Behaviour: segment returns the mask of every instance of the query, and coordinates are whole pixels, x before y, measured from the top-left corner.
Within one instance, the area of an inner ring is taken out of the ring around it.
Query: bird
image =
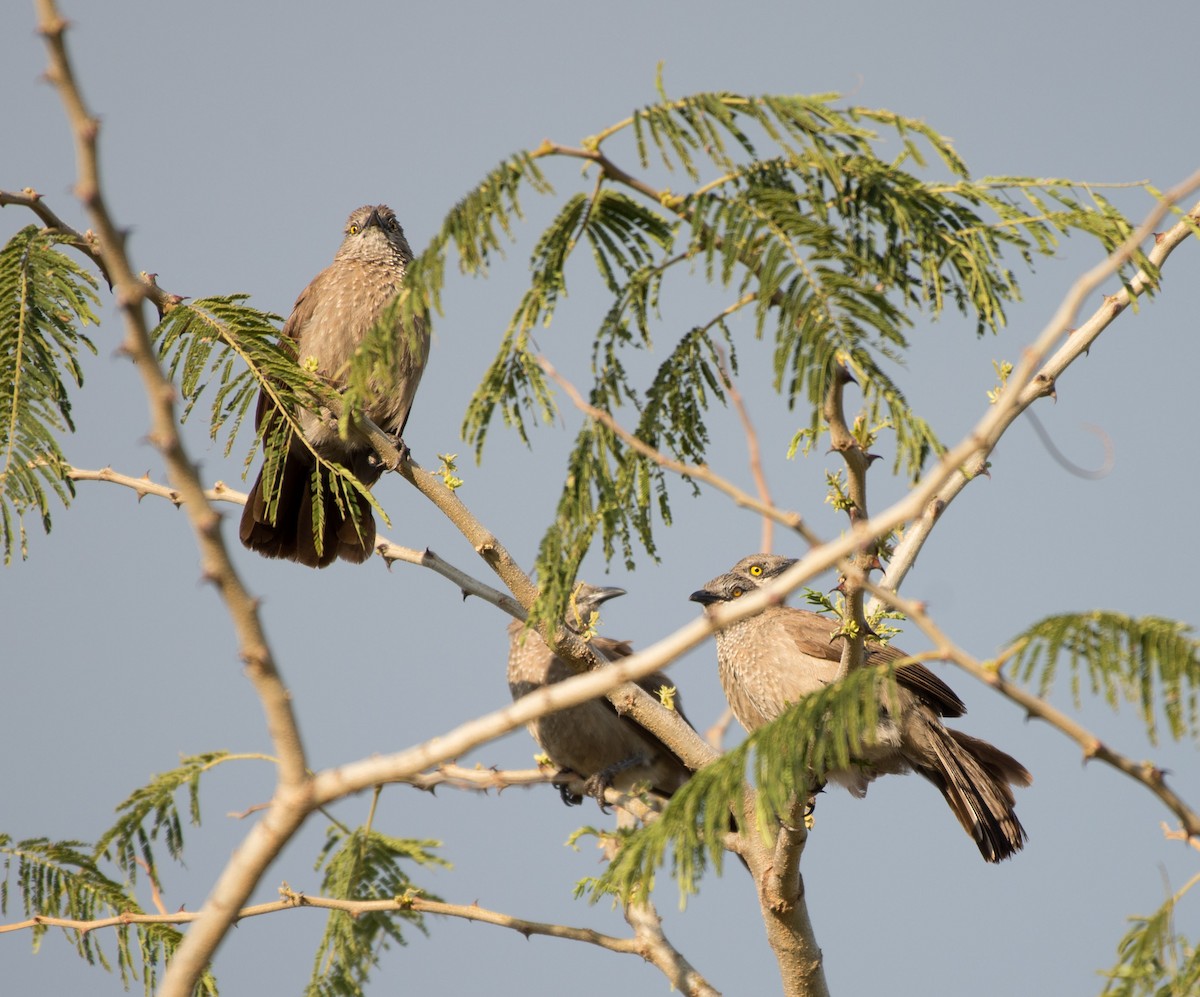
[[[320,509],[314,508],[313,469],[318,466],[313,450],[324,460],[343,465],[368,489],[384,471],[367,439],[352,435],[344,440],[330,420],[303,409],[296,414],[305,439],[293,437],[272,488],[264,480],[266,469],[261,470],[248,496],[239,531],[242,544],[266,557],[288,559],[319,569],[340,558],[353,563],[364,563],[374,552],[375,522],[366,497],[334,487],[328,470],[320,466]],[[281,342],[290,348],[297,361],[326,379],[337,390],[345,389],[349,363],[366,335],[400,291],[413,254],[393,210],[385,204],[360,206],[348,216],[341,244],[332,263],[301,291],[282,330]],[[429,333],[424,323],[418,320],[410,331],[396,321],[396,364],[363,414],[402,444],[401,438],[429,353]],[[257,400],[256,429],[269,415],[274,405],[264,389]]]
[[[629,717],[620,715],[607,697],[600,697],[538,718],[527,725],[530,734],[564,777],[570,773],[585,780],[587,792],[603,805],[604,790],[610,786],[625,792],[643,784],[662,797],[669,797],[689,779],[691,771],[664,743]],[[554,654],[538,634],[516,620],[508,626],[510,645],[507,672],[508,685],[514,701],[529,693],[578,674],[566,661]],[[577,633],[590,630],[601,603],[626,593],[624,589],[580,583],[574,592],[566,624]],[[630,643],[593,635],[590,644],[602,659],[614,661],[632,654]],[[663,689],[672,689],[672,682],[658,671],[636,682],[658,700]],[[571,806],[583,802],[562,783],[558,784],[563,801]],[[676,694],[672,706],[686,721]]]
[[[915,771],[936,786],[986,861],[995,863],[1011,857],[1025,845],[1027,835],[1015,812],[1015,799],[1011,786],[1029,786],[1033,777],[1017,760],[988,742],[946,727],[940,719],[960,717],[967,711],[964,703],[947,684],[918,662],[896,666],[897,701],[883,700],[875,742],[864,749],[852,768],[823,774],[861,798],[875,776]],[[719,678],[736,719],[750,732],[778,717],[788,706],[832,683],[839,675],[843,638],[832,636],[828,617],[779,604],[716,632]],[[764,553],[747,556],[689,596],[709,613],[760,588],[795,564],[795,559]],[[872,643],[866,647],[867,664],[887,663],[907,656],[896,647]]]

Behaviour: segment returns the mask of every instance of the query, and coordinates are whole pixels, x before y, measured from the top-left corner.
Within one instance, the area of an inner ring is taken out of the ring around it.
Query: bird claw
[[[605,793],[612,785],[613,772],[610,768],[588,778],[585,783],[586,795],[593,797],[597,802],[602,812],[606,814],[611,813],[605,801]]]
[[[396,471],[411,456],[411,450],[399,435],[395,434],[383,433],[384,437],[396,449],[396,457],[392,459],[385,459],[380,453],[376,452],[369,455],[368,459],[372,464],[384,467],[387,471]]]
[[[578,774],[568,769],[560,769],[555,775],[553,783],[558,790],[563,803],[568,806],[577,806],[582,804],[584,798],[570,789],[570,782],[578,778]]]
[[[410,449],[399,434],[389,436],[398,452],[397,467],[409,459],[411,453]]]

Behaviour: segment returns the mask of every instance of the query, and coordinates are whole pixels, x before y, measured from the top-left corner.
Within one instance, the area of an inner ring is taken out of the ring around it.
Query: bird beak
[[[373,226],[383,228],[384,224],[383,220],[376,208],[373,208],[370,214],[364,224],[364,229]]]
[[[689,600],[705,606],[711,605],[721,601],[720,597],[709,591],[704,589],[695,591],[689,596]]]
[[[593,601],[598,605],[612,598],[618,597],[627,594],[626,590],[618,587],[597,588],[593,597]]]

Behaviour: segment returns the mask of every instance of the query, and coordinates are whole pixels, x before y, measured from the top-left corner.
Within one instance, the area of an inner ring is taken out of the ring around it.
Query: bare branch
[[[898,589],[940,515],[962,490],[986,468],[987,459],[1007,428],[1038,399],[1053,394],[1057,378],[1092,345],[1095,340],[1135,297],[1156,286],[1156,281],[1142,270],[1130,280],[1129,286],[1108,297],[1084,324],[1073,330],[1054,354],[1046,359],[1053,346],[1065,333],[1087,297],[1130,259],[1136,248],[1153,235],[1156,244],[1146,256],[1155,267],[1161,267],[1176,247],[1194,233],[1194,225],[1200,222],[1200,204],[1194,205],[1183,219],[1165,233],[1155,235],[1155,229],[1178,202],[1200,187],[1200,170],[1164,194],[1155,208],[1120,247],[1074,282],[1045,328],[1024,353],[995,402],[969,435],[943,458],[911,495],[920,495],[921,503],[901,542],[897,544],[881,585],[888,590]]]
[[[742,830],[730,847],[745,861],[755,882],[768,942],[777,961],[785,997],[830,997],[823,969],[823,959],[805,903],[802,877],[799,871],[799,860],[806,838],[802,808],[796,811],[797,829],[779,827],[770,842],[758,830],[757,794],[751,788],[745,788],[739,821]]]
[[[772,910],[787,911],[803,901],[800,888],[800,861],[807,839],[807,827],[805,820],[807,805],[804,799],[795,797],[777,833],[765,892]]]
[[[458,789],[486,792],[493,790],[500,791],[510,787],[524,787],[554,783],[557,771],[553,766],[519,770],[499,770],[494,768],[468,767],[447,763],[438,766],[432,770],[394,781],[408,784],[418,789],[431,791],[441,786],[447,786]]]
[[[389,567],[395,562],[400,561],[431,569],[454,583],[460,590],[465,599],[470,594],[493,604],[518,619],[525,620],[526,612],[511,596],[487,585],[446,561],[428,548],[421,551],[399,545],[385,538],[380,538],[376,546],[377,552]],[[115,471],[109,467],[93,470],[70,467],[66,473],[68,479],[80,481],[97,481],[116,484],[135,490],[139,499],[149,495],[165,499],[178,507],[184,503],[181,493],[171,487],[154,482],[147,474],[137,478]],[[220,480],[203,493],[210,502],[224,502],[244,506],[247,499],[246,493],[231,488]]]
[[[1071,717],[1058,710],[1045,700],[1006,679],[998,662],[982,662],[958,646],[933,620],[922,603],[903,597],[880,586],[864,581],[864,585],[879,599],[906,615],[935,645],[937,656],[955,664],[1025,710],[1027,715],[1044,721],[1080,746],[1085,760],[1098,759],[1145,786],[1179,819],[1187,836],[1200,841],[1200,815],[1167,786],[1164,770],[1147,761],[1137,762],[1113,749]]]
[[[751,420],[743,398],[730,373],[725,352],[721,346],[715,346],[723,386],[739,418],[746,441],[747,457],[750,470],[760,501],[768,507],[775,508],[763,468],[759,438]],[[763,515],[760,551],[767,552],[773,551],[773,520]]]
[[[156,483],[146,474],[137,478],[115,471],[110,467],[93,470],[71,467],[67,469],[66,476],[72,480],[81,481],[96,481],[116,484],[135,490],[139,501],[148,495],[165,499],[178,507],[184,502],[181,492],[168,486]],[[230,488],[218,480],[212,488],[202,492],[209,502],[226,502],[243,506],[247,499],[246,494]]]
[[[519,603],[527,609],[536,600],[537,588],[508,552],[496,536],[475,518],[452,490],[436,475],[424,470],[412,459],[410,454],[404,454],[397,469],[402,476],[437,507],[472,545],[476,552],[502,580]]]
[[[844,388],[854,379],[843,363],[837,361],[830,373],[828,390],[823,401],[822,414],[829,429],[832,450],[841,456],[847,468],[847,489],[850,506],[845,510],[852,525],[867,518],[867,474],[872,458],[864,449],[849,427],[844,410]],[[873,540],[870,545],[857,550],[850,559],[852,570],[842,576],[839,583],[844,597],[846,630],[838,676],[843,677],[851,670],[862,666],[867,625],[864,609],[864,594],[861,586],[854,582],[858,574],[866,574],[877,561],[876,546]]]
[[[496,606],[516,619],[524,620],[527,614],[524,608],[510,595],[484,583],[446,561],[427,547],[422,552],[395,544],[385,538],[379,538],[376,547],[377,551],[390,568],[394,562],[401,561],[430,569],[446,578],[457,586],[464,600],[469,596],[475,596]]]
[[[45,230],[65,237],[66,243],[85,255],[94,263],[110,288],[114,288],[114,280],[110,273],[96,233],[90,230],[81,233],[64,222],[45,202],[42,195],[32,188],[24,188],[21,192],[0,191],[0,206],[21,206],[30,209],[43,223]],[[138,278],[144,286],[144,296],[156,306],[160,315],[185,300],[181,296],[167,292],[158,286],[154,275],[142,273]]]
[[[308,895],[294,891],[285,884],[280,890],[281,900],[245,907],[235,913],[235,923],[250,918],[303,908],[340,911],[356,916],[369,912],[412,911],[424,914],[461,918],[509,928],[527,936],[542,935],[589,943],[616,952],[646,956],[643,943],[636,938],[622,939],[586,929],[520,919],[474,905],[457,905],[428,900],[414,894],[386,900],[350,900]],[[21,922],[0,926],[0,934],[40,927],[57,927],[84,933],[107,927],[159,924],[194,924],[203,916],[203,912],[178,911],[174,913],[146,914],[123,913],[115,916],[87,921],[54,917],[36,916]]]
[[[714,724],[709,727],[704,735],[705,740],[715,749],[721,750],[726,733],[733,720],[733,710],[727,706]]]
[[[230,614],[249,676],[262,703],[278,762],[278,787],[271,811],[259,824],[216,883],[195,926],[188,933],[168,967],[160,991],[162,997],[187,997],[263,871],[308,813],[308,767],[289,694],[280,677],[257,612],[258,603],[244,588],[233,566],[220,534],[220,517],[209,502],[177,430],[174,387],[158,365],[142,304],[153,295],[149,284],[136,276],[125,253],[124,236],[110,216],[100,185],[97,145],[99,122],[89,114],[74,77],[65,42],[66,23],[53,0],[38,0],[38,24],[49,58],[47,77],[60,94],[74,136],[78,175],[75,191],[91,218],[108,278],[115,288],[126,331],[123,348],[137,366],[149,402],[152,427],[149,436],[164,458],[171,483],[181,499],[199,545],[203,577],[214,583]]]
[[[690,465],[676,460],[648,445],[624,428],[608,413],[586,402],[576,387],[560,375],[547,358],[538,356],[537,361],[545,373],[560,386],[579,410],[606,427],[643,456],[661,466],[682,476],[706,483],[730,497],[738,506],[747,508],[766,518],[770,518],[803,537],[812,546],[819,546],[822,542],[804,523],[802,517],[797,513],[783,511],[765,501],[756,498],[715,473],[705,465]]]
[[[711,986],[667,939],[661,928],[661,918],[650,904],[633,903],[626,906],[624,911],[625,919],[635,931],[635,936],[643,947],[643,956],[661,970],[671,984],[672,989],[693,997],[720,997],[720,993]]]

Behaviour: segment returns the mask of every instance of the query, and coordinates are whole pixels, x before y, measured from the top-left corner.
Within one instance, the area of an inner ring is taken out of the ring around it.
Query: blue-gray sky
[[[182,295],[248,292],[259,307],[286,314],[299,289],[331,259],[345,214],[364,201],[392,204],[415,247],[424,245],[449,207],[501,157],[549,138],[572,145],[652,100],[660,60],[669,92],[828,93],[924,119],[951,138],[975,175],[1019,174],[1172,185],[1199,166],[1194,124],[1196,6],[1176,0],[1139,15],[1128,4],[794,3],[426,4],[66,4],[84,96],[102,120],[103,176],[113,212],[130,228],[133,263]],[[1000,867],[985,866],[933,788],[914,776],[877,782],[864,802],[832,790],[822,798],[804,864],[809,903],[834,993],[1093,994],[1131,914],[1151,912],[1195,870],[1195,854],[1162,839],[1164,812],[1142,788],[1101,765],[1084,766],[1072,745],[965,676],[941,670],[971,707],[959,726],[1011,750],[1036,775],[1017,805],[1031,838],[1024,853]],[[187,753],[270,750],[261,716],[216,595],[199,581],[194,541],[181,512],[111,485],[85,484],[50,536],[32,535],[29,560],[0,572],[5,634],[4,833],[95,840],[124,795]],[[1021,422],[996,450],[991,478],[973,485],[942,521],[906,585],[971,652],[985,657],[1041,615],[1095,607],[1196,620],[1194,371],[1199,367],[1197,246],[1185,244],[1171,260],[1161,298],[1121,318],[1038,411],[1062,448],[1083,465],[1103,460],[1088,424],[1101,426],[1116,447],[1113,473],[1097,482],[1067,476]],[[416,567],[338,566],[320,573],[255,558],[234,545],[237,563],[262,610],[317,768],[406,747],[506,703],[504,617]],[[486,796],[389,788],[376,823],[392,835],[441,839],[454,869],[420,877],[446,900],[626,934],[618,913],[571,899],[572,883],[599,870],[598,854],[562,844],[577,825],[608,821],[593,809],[566,810],[550,788]],[[377,993],[665,993],[664,978],[637,959],[451,919],[384,958]],[[917,409],[950,441],[982,413],[995,359],[1014,359],[1042,327],[1073,278],[1099,257],[1095,245],[1077,237],[1021,281],[1026,294],[1002,336],[978,341],[963,322],[917,323],[910,365],[896,374]],[[453,279],[406,439],[423,465],[458,450],[460,417],[520,294],[532,235],[548,208],[529,201],[532,223],[489,281]],[[659,565],[588,572],[634,594],[605,608],[606,630],[644,645],[695,616],[686,594],[758,545],[759,522],[711,493],[694,502],[680,492]],[[28,4],[8,3],[0,40],[0,90],[6,110],[0,188],[36,187],[69,222],[87,226],[72,196],[72,146]],[[749,881],[735,866],[680,911],[666,877],[657,899],[671,939],[724,994],[776,993],[779,984]],[[524,449],[497,429],[482,468],[464,459],[462,498],[524,564],[531,565],[577,417],[571,411]],[[163,478],[136,372],[116,352],[121,328],[107,298],[67,454],[75,464]],[[204,784],[204,826],[187,831],[186,867],[164,869],[165,904],[195,909],[247,825],[228,816],[268,797],[270,767],[250,762],[221,769]],[[323,917],[300,911],[246,922],[227,939],[215,967],[225,993],[300,991]],[[784,461],[796,420],[767,388],[768,354],[745,339],[743,390],[761,432],[775,496],[832,535],[841,524],[822,504],[826,456]],[[24,934],[4,936],[0,959],[8,993],[121,992],[118,980],[84,964],[53,932],[35,957]],[[394,521],[389,536],[486,576],[486,568],[429,504],[396,478],[375,489]],[[1197,803],[1195,744],[1150,747],[1131,712],[1088,703],[1084,720],[1122,752],[1165,764],[1183,795]],[[566,369],[582,369],[602,301],[583,280],[539,342]],[[708,725],[723,709],[711,644],[678,661],[672,672],[697,723]],[[280,881],[315,892],[321,819],[269,871],[256,896],[271,900]],[[733,415],[719,412],[713,466],[744,481],[746,459]],[[225,459],[195,426],[188,435],[207,480],[239,481],[240,457]],[[524,768],[535,746],[519,731],[463,761]],[[659,340],[665,343],[699,317],[672,301]],[[12,207],[0,213],[0,237],[31,220]],[[878,509],[899,490],[877,472],[873,502]],[[336,808],[352,824],[366,817],[366,798]],[[1120,199],[1131,215],[1150,208],[1145,194]],[[1194,900],[1179,925],[1198,933]]]

